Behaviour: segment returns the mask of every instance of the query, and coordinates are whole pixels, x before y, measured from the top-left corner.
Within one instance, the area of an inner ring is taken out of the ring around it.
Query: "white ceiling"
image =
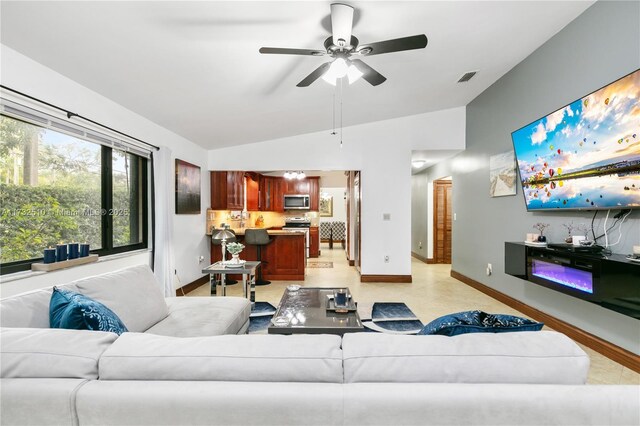
[[[153,1],[131,2],[71,2],[1,1],[1,42],[12,48],[207,149],[272,139],[332,128],[333,87],[320,80],[305,89],[295,85],[327,58],[258,54],[260,46],[320,49],[329,32],[329,1],[291,2],[205,2]],[[467,105],[470,101],[591,5],[593,1],[509,1],[443,2],[358,1],[349,3],[357,9],[353,33],[364,43],[425,33],[430,41],[426,49],[369,57],[365,61],[389,79],[376,88],[361,80],[344,90],[344,126]],[[456,84],[458,77],[471,69],[479,72],[469,83]]]

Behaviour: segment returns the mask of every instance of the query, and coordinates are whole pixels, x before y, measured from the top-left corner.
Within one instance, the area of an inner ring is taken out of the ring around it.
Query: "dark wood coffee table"
[[[331,334],[342,335],[348,332],[359,332],[365,330],[357,311],[342,313],[327,311],[327,296],[332,295],[335,288],[325,288],[301,287],[298,291],[292,292],[286,289],[275,314],[273,318],[284,317],[289,318],[289,323],[282,325],[274,325],[273,320],[268,329],[268,334]]]

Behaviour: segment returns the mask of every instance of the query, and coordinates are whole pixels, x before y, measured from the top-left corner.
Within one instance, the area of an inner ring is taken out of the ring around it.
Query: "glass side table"
[[[261,262],[257,261],[247,261],[240,266],[230,266],[221,262],[217,262],[203,269],[202,273],[210,275],[211,296],[226,296],[226,275],[231,274],[242,274],[243,295],[251,301],[252,307],[255,302],[255,279],[257,267],[260,267]],[[217,287],[220,282],[220,291],[218,294]]]

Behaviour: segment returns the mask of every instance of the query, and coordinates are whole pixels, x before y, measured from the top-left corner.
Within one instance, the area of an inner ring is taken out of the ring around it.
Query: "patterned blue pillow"
[[[128,331],[126,327],[115,313],[101,303],[79,293],[61,289],[54,287],[50,303],[50,327],[55,328],[85,330],[93,330],[113,332],[119,335]]]
[[[523,331],[539,331],[545,324],[516,316],[497,314],[489,314],[482,311],[476,310],[474,311],[467,311],[443,316],[427,324],[418,334],[421,335],[429,335],[434,334],[452,336],[468,333],[486,332],[493,333]]]

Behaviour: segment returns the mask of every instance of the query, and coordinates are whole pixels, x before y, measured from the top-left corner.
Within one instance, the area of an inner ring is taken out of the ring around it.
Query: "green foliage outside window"
[[[102,209],[102,156],[104,152],[100,145],[95,144],[7,117],[0,116],[0,264],[41,258],[44,248],[63,242],[89,242],[92,250],[102,248],[102,217],[110,214],[113,218],[113,248],[142,242],[142,233],[140,223],[141,198],[139,187],[141,157],[114,150],[107,151],[113,158],[112,167],[113,205],[108,209]]]

